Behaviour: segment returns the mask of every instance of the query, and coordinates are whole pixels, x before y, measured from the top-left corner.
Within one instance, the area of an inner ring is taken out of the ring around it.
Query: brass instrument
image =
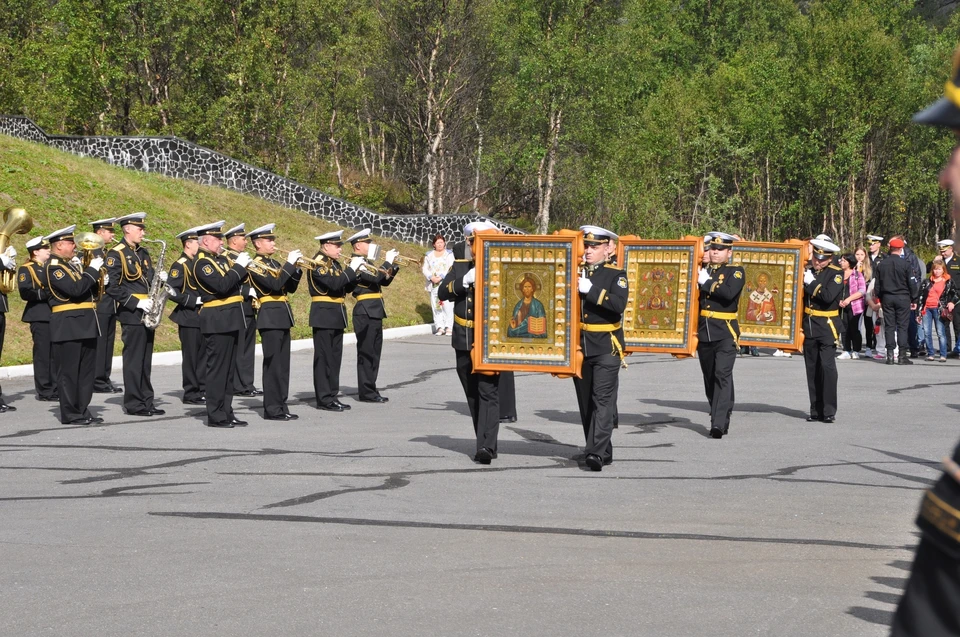
[[[10,239],[13,234],[25,234],[33,228],[33,221],[29,214],[22,208],[11,207],[6,210],[3,217],[3,223],[0,227],[0,253],[5,252],[10,244]],[[17,289],[16,276],[16,271],[3,269],[0,273],[0,292],[8,294]]]
[[[419,258],[413,258],[398,254],[395,259],[395,262],[405,262],[409,264],[415,264],[419,267],[422,267],[425,258],[423,255]],[[373,261],[377,260],[382,250],[380,245],[371,243],[368,252],[368,258]]]
[[[308,258],[305,256],[301,256],[294,265],[298,268],[311,271],[317,268],[320,264],[317,260]],[[277,249],[276,252],[279,256],[285,260],[290,251],[288,251]]]
[[[279,277],[281,270],[266,263],[256,260],[256,254],[254,256],[246,267],[247,270],[263,276],[272,276]]]
[[[165,242],[161,240],[153,240],[145,238],[141,241],[161,244],[161,250],[159,255],[155,260],[155,273],[148,290],[148,299],[153,301],[151,311],[145,311],[141,320],[142,324],[149,329],[155,329],[160,323],[166,301],[172,289],[164,282],[164,263],[167,247]]]
[[[94,232],[83,232],[75,234],[75,243],[82,253],[82,257],[81,262],[84,269],[88,268],[95,255],[95,251],[104,249],[105,245],[104,239],[98,234]],[[105,291],[107,268],[101,267],[99,271],[99,284],[98,291],[95,295],[96,300],[103,298]]]

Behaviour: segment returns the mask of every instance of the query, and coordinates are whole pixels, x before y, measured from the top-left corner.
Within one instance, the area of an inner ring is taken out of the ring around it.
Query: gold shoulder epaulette
[[[186,257],[181,257],[175,262],[182,265],[186,263],[187,259]]]
[[[837,265],[830,263],[832,264],[828,265],[828,268],[835,270],[841,270],[841,268]]]
[[[621,270],[622,268],[615,264],[606,263],[603,267],[616,270]]]
[[[125,244],[121,242],[117,244],[110,248],[110,251],[118,251],[118,252],[124,249],[125,248]]]

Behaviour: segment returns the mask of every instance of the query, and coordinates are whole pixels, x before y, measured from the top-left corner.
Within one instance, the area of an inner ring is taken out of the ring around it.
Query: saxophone
[[[161,240],[153,240],[145,238],[141,241],[161,244],[161,251],[155,262],[155,273],[149,288],[147,298],[153,301],[151,311],[145,311],[141,321],[143,325],[149,329],[155,329],[160,323],[166,300],[170,293],[170,289],[163,279],[165,254],[167,247],[165,242]]]

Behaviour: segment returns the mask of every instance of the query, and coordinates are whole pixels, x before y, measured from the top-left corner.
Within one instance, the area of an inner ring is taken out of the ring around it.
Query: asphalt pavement
[[[99,426],[63,426],[55,419],[56,405],[35,401],[29,377],[3,380],[3,394],[18,410],[0,416],[0,635],[134,636],[138,635],[406,635],[877,636],[885,634],[909,570],[918,536],[913,522],[923,490],[940,475],[940,460],[957,444],[959,362],[889,367],[870,360],[840,361],[840,407],[836,424],[805,423],[808,403],[802,358],[740,357],[735,368],[737,406],[728,437],[712,440],[698,361],[635,354],[621,375],[620,426],[614,435],[614,464],[592,474],[574,460],[584,444],[572,381],[535,374],[517,374],[519,422],[501,426],[499,457],[489,467],[472,463],[475,442],[448,339],[428,336],[385,341],[379,385],[391,402],[380,406],[356,401],[355,347],[346,347],[341,381],[350,412],[339,414],[314,409],[310,351],[294,352],[290,407],[301,419],[287,423],[265,421],[257,398],[237,398],[237,414],[251,424],[228,430],[206,428],[203,408],[181,405],[179,367],[155,366],[152,381],[166,416],[142,419],[123,415],[120,396],[95,394],[93,410],[107,421]]]

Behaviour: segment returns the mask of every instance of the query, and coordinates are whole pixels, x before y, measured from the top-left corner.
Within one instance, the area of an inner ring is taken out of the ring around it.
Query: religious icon
[[[508,337],[519,337],[546,338],[546,312],[542,302],[535,297],[535,293],[540,290],[539,282],[532,273],[525,273],[523,277],[516,285],[517,289],[521,296],[514,308],[508,331]]]
[[[543,250],[538,248],[535,252],[534,261],[537,262],[543,262]]]
[[[780,292],[775,288],[769,290],[769,274],[761,271],[756,277],[753,287],[747,287],[748,297],[748,303],[746,313],[746,320],[760,324],[776,323],[777,319],[777,309],[773,297]]]

